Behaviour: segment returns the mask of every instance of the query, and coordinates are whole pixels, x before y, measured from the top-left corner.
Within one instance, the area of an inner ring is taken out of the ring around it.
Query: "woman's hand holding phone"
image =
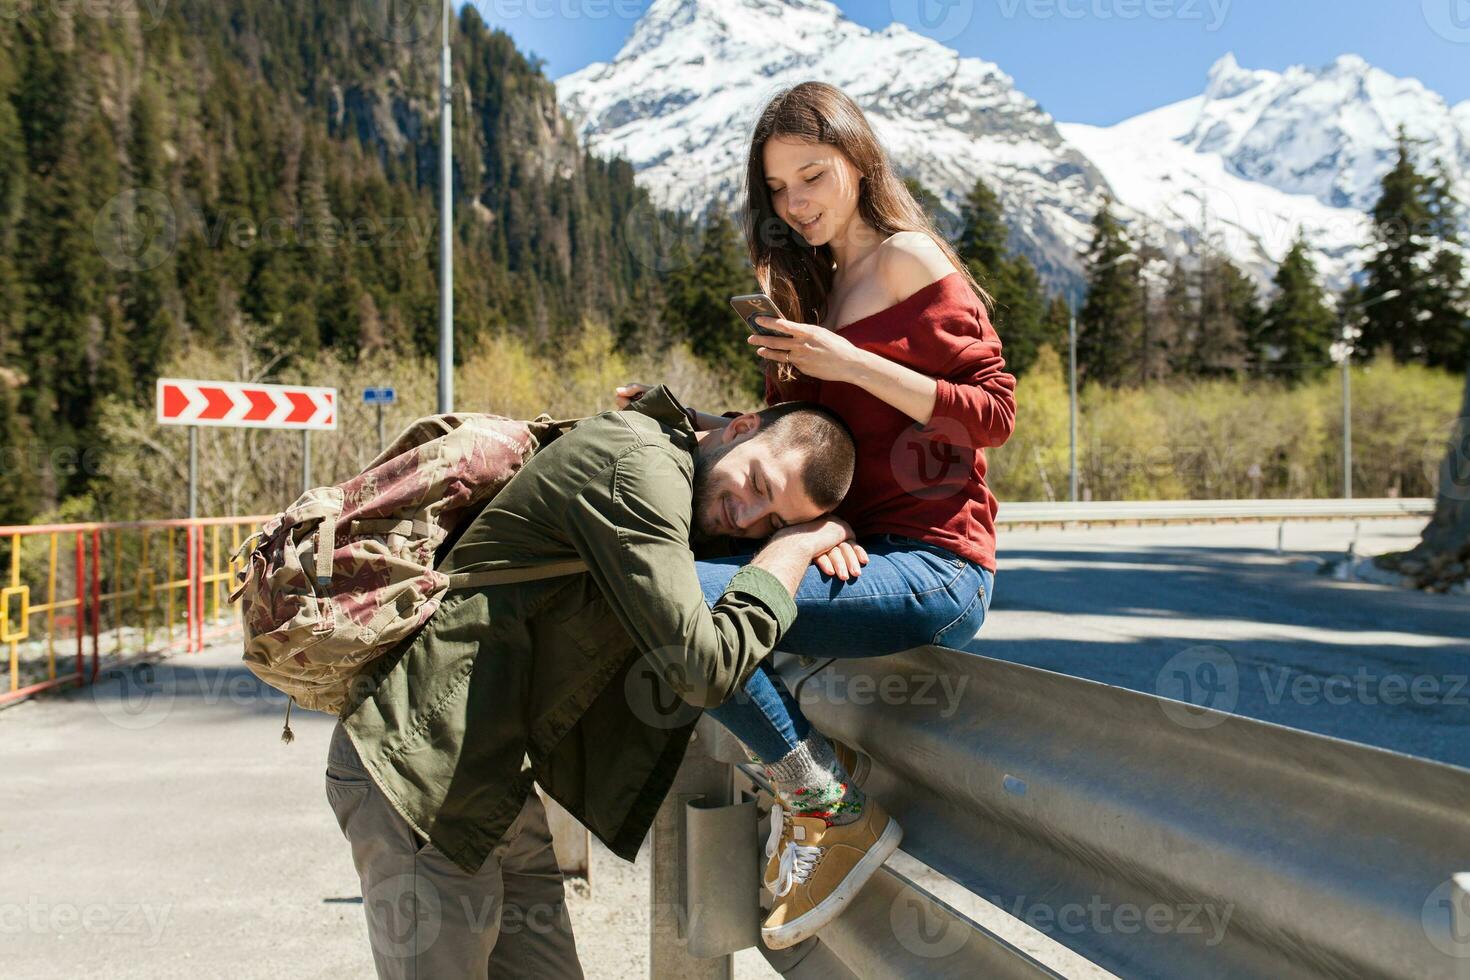
[[[765,327],[783,332],[786,336],[752,334],[747,337],[748,343],[757,348],[756,353],[764,359],[791,365],[809,378],[858,384],[868,354],[850,342],[838,332],[819,326],[799,323],[782,318],[762,316],[757,318]]]

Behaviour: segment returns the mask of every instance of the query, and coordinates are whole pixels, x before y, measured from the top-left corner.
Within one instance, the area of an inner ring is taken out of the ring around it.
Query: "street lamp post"
[[[453,339],[452,250],[452,111],[450,21],[452,0],[444,0],[442,14],[441,83],[440,95],[441,99],[440,276],[440,302],[438,412],[445,415],[453,411]]]
[[[1350,370],[1351,350],[1350,346],[1345,346],[1341,370],[1343,445],[1343,499],[1352,500],[1352,443],[1351,420],[1351,393]],[[1350,345],[1344,330],[1344,345]]]
[[[1343,499],[1353,499],[1352,472],[1351,387],[1350,376],[1351,358],[1355,350],[1349,322],[1348,311],[1356,309],[1360,314],[1373,305],[1396,298],[1401,294],[1399,289],[1391,289],[1372,299],[1349,304],[1344,307],[1342,332],[1343,352],[1341,363],[1342,416],[1343,436]]]
[[[1069,441],[1070,451],[1069,474],[1070,500],[1077,503],[1079,495],[1079,484],[1077,458],[1078,430],[1077,365],[1077,345],[1076,296],[1074,290],[1069,305],[1069,406],[1070,434]]]

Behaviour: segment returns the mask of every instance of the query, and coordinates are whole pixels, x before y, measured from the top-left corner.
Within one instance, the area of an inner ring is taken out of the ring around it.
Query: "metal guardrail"
[[[263,515],[150,521],[0,526],[0,549],[4,554],[5,584],[0,590],[0,648],[7,648],[8,683],[0,687],[0,707],[63,685],[89,683],[97,677],[104,654],[127,658],[164,651],[198,651],[206,638],[237,628],[238,608],[227,601],[234,566],[229,557],[240,542],[268,518]],[[70,647],[71,670],[58,671],[58,640]],[[102,639],[111,639],[111,650],[103,651]]]
[[[1372,499],[1201,500],[1173,501],[1023,502],[1004,502],[999,505],[996,524],[1009,527],[1042,526],[1243,522],[1299,520],[1344,520],[1407,517],[1428,517],[1433,513],[1434,501],[1429,498],[1379,498]]]
[[[1470,771],[1059,674],[935,647],[923,647],[890,657],[807,665],[782,655],[778,666],[817,727],[871,754],[874,769],[865,786],[905,825],[904,852],[1101,968],[1125,978],[1417,978],[1465,980],[1470,974],[1470,875],[1456,874],[1470,867]],[[1055,977],[1050,969],[885,867],[845,913],[814,939],[768,959],[787,977]],[[655,976],[726,976],[689,951],[702,947],[695,919],[684,914],[682,936],[655,938]],[[755,861],[749,845],[689,840],[671,852],[655,850],[655,875],[677,858],[692,881],[711,872],[691,865]],[[942,718],[932,699],[875,695],[942,689],[963,692],[957,709]],[[733,763],[742,755],[707,734],[704,750]],[[734,767],[727,802],[751,797],[739,767]]]

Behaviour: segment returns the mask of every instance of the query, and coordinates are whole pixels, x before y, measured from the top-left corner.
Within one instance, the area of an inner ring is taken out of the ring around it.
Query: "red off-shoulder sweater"
[[[984,308],[963,274],[957,271],[927,285],[895,305],[842,327],[840,333],[855,345],[937,379],[936,405],[926,427],[856,385],[805,378],[782,383],[767,375],[766,402],[810,400],[834,410],[847,422],[855,437],[857,457],[853,486],[836,513],[850,524],[858,536],[891,532],[938,545],[995,571],[995,498],[986,484],[985,448],[1002,445],[1013,431],[1015,418],[1015,378],[1005,371],[1000,342]]]

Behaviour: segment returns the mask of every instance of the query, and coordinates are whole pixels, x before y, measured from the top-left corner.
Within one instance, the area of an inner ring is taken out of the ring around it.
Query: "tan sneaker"
[[[903,830],[875,799],[867,799],[862,816],[846,825],[828,826],[824,818],[781,815],[788,828],[778,826],[774,807],[771,838],[781,842],[773,878],[768,864],[768,885],[778,901],[760,929],[764,943],[771,949],[785,949],[807,939],[835,918],[900,844]]]
[[[772,884],[777,877],[781,855],[790,836],[792,812],[784,810],[778,800],[772,807],[770,812],[771,828],[765,846],[765,854],[767,861],[764,879],[768,887],[774,891]],[[871,764],[870,757],[851,746],[838,740],[828,738],[837,759],[847,773],[851,785],[860,788],[870,772]]]

